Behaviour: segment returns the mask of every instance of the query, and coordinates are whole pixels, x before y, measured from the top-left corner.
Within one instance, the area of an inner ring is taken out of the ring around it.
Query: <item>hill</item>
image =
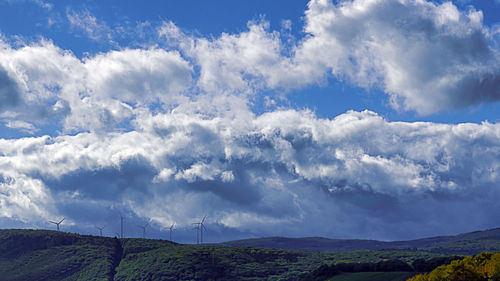
[[[0,230],[0,279],[5,280],[102,280],[112,280],[114,269],[120,261],[122,256],[120,242],[116,239],[88,236],[59,232],[42,230]]]
[[[222,246],[257,247],[288,250],[295,250],[317,252],[345,252],[365,250],[382,250],[386,249],[417,250],[429,252],[448,254],[473,255],[485,251],[495,252],[500,251],[500,228],[461,234],[454,236],[440,236],[428,238],[404,241],[394,241],[390,242],[373,240],[347,239],[331,239],[318,237],[296,238],[274,237],[250,239],[232,241],[216,244]]]
[[[369,249],[380,241],[360,240],[342,240],[344,252],[301,251],[251,247],[234,247],[215,245],[182,245],[163,240],[141,239],[122,239],[91,236],[44,230],[14,230],[0,230],[0,280],[298,280],[317,269],[323,264],[375,264],[396,263],[411,269],[416,267],[432,269],[450,259],[448,252],[460,249],[477,249],[496,241],[494,232],[479,232],[457,236],[453,239],[430,238],[426,241],[438,241],[440,243],[424,244],[429,251],[413,248],[407,249],[403,246],[399,249]],[[398,278],[415,274],[411,272],[401,273],[354,273],[345,274],[337,278],[362,278],[362,276],[384,276]],[[317,241],[331,241],[323,238],[303,238],[312,245],[310,249],[318,249]],[[346,241],[357,241],[351,249],[364,249],[356,251],[346,251],[348,246]],[[361,247],[363,242],[368,250]]]

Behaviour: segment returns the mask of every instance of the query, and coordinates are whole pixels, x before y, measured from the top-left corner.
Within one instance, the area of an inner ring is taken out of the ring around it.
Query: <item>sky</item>
[[[347,238],[401,240],[458,233],[499,227],[500,197],[500,1],[492,0],[429,1],[425,0],[392,0],[156,1],[96,1],[0,0],[0,228],[56,229],[50,222],[65,218],[60,230],[95,235],[102,226],[104,236],[116,236],[120,230],[120,215],[124,218],[124,237],[140,237],[147,222],[147,237],[166,239],[173,224],[175,242],[196,243],[195,223],[206,216],[204,242],[273,236]]]

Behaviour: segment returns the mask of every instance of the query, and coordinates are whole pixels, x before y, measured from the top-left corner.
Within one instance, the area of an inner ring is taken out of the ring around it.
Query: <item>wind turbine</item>
[[[100,236],[102,236],[102,231],[104,228],[105,227],[100,227],[96,226],[96,227],[99,231],[100,232]]]
[[[195,229],[197,232],[197,237],[196,244],[199,244],[199,225],[196,226],[192,229]],[[196,224],[198,223],[194,223],[192,224]]]
[[[120,213],[120,238],[123,238],[123,217]]]
[[[139,225],[137,226],[143,229],[143,238],[145,238],[146,232],[146,228],[149,224],[149,222],[143,226]]]
[[[48,222],[55,224],[56,224],[57,228],[57,231],[59,231],[59,226],[65,219],[64,217],[62,220],[58,222],[50,221]]]
[[[175,221],[169,228],[170,233],[169,234],[169,238],[171,239],[169,239],[172,243],[172,231],[175,224]]]
[[[205,219],[206,219],[206,214],[201,221],[202,222],[192,223],[196,225],[198,225],[194,228],[197,229],[197,238],[199,234],[199,239],[197,239],[197,243],[199,244],[203,244],[203,229],[207,230],[206,229],[203,223],[204,223]]]

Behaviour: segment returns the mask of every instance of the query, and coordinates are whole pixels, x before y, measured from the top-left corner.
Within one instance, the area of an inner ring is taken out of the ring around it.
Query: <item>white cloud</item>
[[[18,174],[10,174],[4,171],[0,180],[0,215],[1,217],[19,221],[30,224],[43,220],[56,213],[51,196],[50,189],[47,189],[40,180],[34,179]]]
[[[110,29],[105,22],[100,21],[87,10],[84,10],[80,12],[68,9],[66,15],[71,27],[85,32],[88,37],[93,40],[99,41],[101,40],[112,41],[112,33]]]
[[[12,121],[7,121],[5,124],[6,127],[14,129],[19,129],[25,132],[32,134],[36,133],[38,130],[33,124],[26,122],[18,120],[10,120]]]
[[[0,51],[0,63],[12,89],[0,96],[11,102],[3,103],[3,117],[36,124],[50,117],[61,121],[66,131],[93,130],[114,130],[117,125],[134,119],[139,112],[137,107],[169,110],[177,106],[196,106],[198,112],[211,112],[204,107],[214,108],[215,115],[220,114],[228,100],[244,105],[261,92],[271,90],[281,95],[285,91],[325,82],[329,72],[364,87],[380,87],[390,95],[394,108],[416,111],[425,114],[484,101],[498,100],[498,56],[494,46],[494,32],[482,25],[482,12],[471,9],[467,12],[460,11],[451,3],[436,4],[424,1],[344,1],[334,5],[330,1],[310,1],[306,16],[305,31],[309,34],[296,45],[283,43],[279,32],[269,30],[269,24],[264,21],[249,22],[247,31],[210,38],[187,35],[171,22],[164,22],[157,32],[167,45],[167,49],[178,48],[170,51],[157,47],[115,50],[81,59],[45,40],[16,48],[4,42]],[[80,14],[68,9],[68,17],[74,25],[89,28],[100,36],[106,28],[86,10]],[[200,102],[210,100],[208,105]]]
[[[278,32],[269,32],[269,25],[265,22],[250,22],[248,25],[249,31],[238,34],[223,34],[215,40],[200,38],[194,39],[192,45],[185,46],[187,55],[193,58],[200,67],[200,77],[197,85],[207,92],[224,92],[248,94],[257,89],[281,87],[281,75],[286,69],[286,63],[281,55],[282,47]]]
[[[48,2],[49,1],[37,0],[4,0],[1,2],[6,2],[11,5],[16,4],[20,4],[24,3],[29,2],[36,4],[41,7],[49,11],[51,11],[54,6],[53,4]]]
[[[154,218],[155,223],[166,226],[175,221],[182,225],[203,213],[209,213],[211,221],[225,227],[239,227],[260,233],[278,235],[292,229],[299,235],[333,235],[358,236],[364,233],[372,238],[400,238],[426,234],[418,231],[461,231],[492,226],[498,205],[500,174],[500,126],[492,123],[451,125],[420,122],[390,122],[371,111],[350,111],[331,120],[317,118],[311,111],[279,110],[257,115],[250,109],[252,99],[264,91],[282,92],[324,82],[330,73],[364,87],[380,87],[391,96],[394,107],[426,114],[457,106],[498,99],[498,57],[492,33],[482,23],[482,14],[474,9],[464,13],[450,3],[436,4],[424,1],[342,1],[335,4],[325,0],[312,0],[306,13],[306,35],[299,43],[282,42],[282,34],[271,30],[265,21],[249,22],[247,31],[211,38],[189,35],[170,22],[164,22],[157,32],[163,41],[153,47],[122,48],[81,59],[46,40],[17,47],[0,40],[0,118],[9,127],[34,132],[44,122],[58,122],[63,129],[60,135],[7,140],[0,139],[1,208],[3,216],[22,221],[42,221],[55,215],[63,214],[82,224],[104,219],[102,214],[119,210],[140,218]],[[108,38],[108,27],[87,12],[79,13],[68,10],[68,19],[96,39]],[[265,99],[271,106],[275,97]]]
[[[281,24],[282,29],[289,31],[292,29],[292,21],[290,20],[283,20],[282,19]]]
[[[223,34],[216,38],[202,38],[186,35],[171,22],[165,22],[158,33],[170,45],[178,47],[200,67],[200,77],[197,83],[200,88],[208,92],[252,93],[267,89],[280,89],[289,90],[325,82],[330,72],[338,78],[366,88],[379,87],[390,96],[391,105],[398,110],[412,110],[422,114],[429,114],[452,108],[462,107],[481,102],[491,102],[499,99],[500,75],[498,49],[493,30],[483,25],[482,12],[471,9],[462,12],[450,2],[440,4],[424,1],[368,1],[362,0],[342,1],[335,4],[325,0],[311,0],[307,7],[304,31],[309,34],[298,42],[283,42],[279,32],[270,30],[266,21],[249,22],[247,31],[235,34]]]
[[[78,193],[77,197],[66,196],[64,202],[55,202],[56,209],[46,213],[68,212],[74,221],[91,219],[84,213],[64,207],[77,199],[79,208],[96,204],[105,213],[104,206],[118,205],[141,217],[158,217],[155,223],[165,226],[176,220],[180,226],[202,213],[209,213],[212,222],[217,221],[225,226],[256,229],[261,233],[274,234],[283,232],[292,224],[299,224],[312,231],[298,231],[296,235],[362,235],[359,225],[375,228],[373,235],[380,238],[411,237],[424,234],[424,229],[437,229],[444,232],[492,226],[491,214],[499,210],[497,204],[489,199],[500,196],[496,183],[500,181],[500,126],[491,123],[453,125],[426,123],[389,122],[372,112],[347,112],[332,120],[316,118],[312,113],[289,110],[266,113],[261,116],[249,118],[244,114],[233,119],[216,117],[210,118],[176,112],[141,116],[141,126],[131,132],[106,134],[82,133],[72,136],[32,138],[0,141],[0,166],[3,175],[17,175],[47,188],[53,196]],[[456,207],[464,200],[476,211],[472,214],[466,209]],[[466,224],[458,222],[472,216],[482,217]],[[324,217],[325,212],[338,219],[331,221]],[[425,202],[427,209],[422,211],[417,205]],[[54,199],[49,194],[41,206]],[[5,212],[15,212],[6,207]],[[415,228],[423,231],[415,234]]]
[[[147,104],[159,101],[169,103],[178,103],[183,100],[177,100],[182,92],[186,91],[191,86],[191,66],[176,52],[167,52],[161,49],[139,50],[125,49],[127,50],[115,51],[104,54],[100,54],[94,57],[85,60],[85,67],[88,74],[87,86],[90,90],[92,96],[114,98],[121,101],[133,104]]]
[[[35,0],[33,1],[41,7],[49,11],[53,9],[52,8],[55,6],[53,4],[46,1],[39,0]]]
[[[450,108],[466,106],[474,103],[499,99],[500,75],[498,52],[492,44],[488,29],[482,22],[482,12],[472,9],[466,12],[460,11],[450,1],[440,4],[424,1],[368,1],[364,0],[342,1],[336,4],[323,0],[312,0],[306,13],[306,22],[305,31],[311,34],[311,38],[306,38],[298,48],[296,58],[300,64],[313,65],[321,69],[329,69],[340,78],[345,78],[363,87],[378,86],[391,96],[391,105],[397,109],[414,110],[421,114],[427,114]]]
[[[62,121],[66,130],[113,130],[114,126],[127,118],[131,118],[138,107],[148,107],[157,103],[160,108],[181,103],[188,99],[189,94],[185,92],[191,85],[192,66],[175,51],[168,52],[161,49],[128,49],[101,54],[82,60],[78,59],[70,52],[61,50],[51,42],[43,41],[42,42],[15,49],[7,45],[0,52],[0,65],[5,70],[0,73],[5,82],[0,90],[0,97],[4,99],[2,115],[7,118],[16,118],[20,121],[34,123],[38,123],[50,120],[54,122]]]

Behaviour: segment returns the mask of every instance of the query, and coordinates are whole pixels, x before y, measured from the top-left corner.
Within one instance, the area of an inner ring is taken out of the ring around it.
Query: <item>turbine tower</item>
[[[104,236],[102,234],[102,229],[103,231],[104,227],[100,227],[96,226],[96,227],[99,231],[100,232],[100,236]]]
[[[172,231],[175,224],[175,221],[169,228],[170,233],[169,231],[169,238],[171,239],[169,239],[172,243]]]
[[[206,218],[206,214],[201,221],[202,222],[192,223],[197,226],[194,228],[197,229],[197,244],[203,244],[203,229],[207,230],[206,229],[204,225],[204,222]]]
[[[62,220],[58,222],[50,221],[48,222],[55,224],[56,224],[57,228],[57,231],[59,231],[59,226],[65,219],[64,217]]]
[[[146,228],[149,224],[149,222],[143,226],[139,225],[137,226],[143,229],[143,238],[145,238],[146,232]]]
[[[196,224],[198,223],[192,223],[196,225],[193,229],[195,229],[197,232],[196,244],[199,244],[199,225]]]
[[[120,238],[123,238],[123,217],[120,213]]]

